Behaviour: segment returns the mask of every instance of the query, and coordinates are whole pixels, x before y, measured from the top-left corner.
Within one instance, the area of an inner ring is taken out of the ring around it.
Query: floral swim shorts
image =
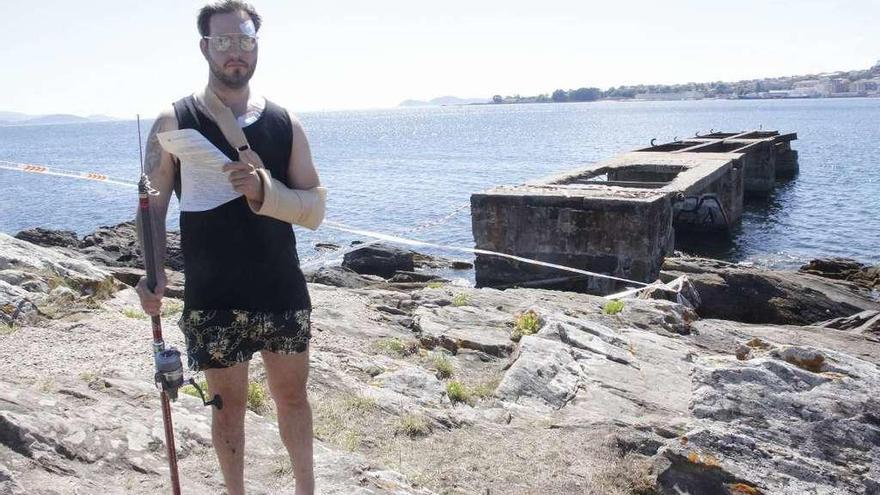
[[[178,323],[185,337],[187,350],[188,366],[193,372],[213,368],[223,368],[232,366],[237,363],[249,361],[255,352],[264,350],[284,354],[291,354],[306,351],[311,337],[310,326],[310,311],[306,309],[269,312],[238,310],[184,310]]]

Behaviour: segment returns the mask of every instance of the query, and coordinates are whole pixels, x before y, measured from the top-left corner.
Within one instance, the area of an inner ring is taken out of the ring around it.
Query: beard
[[[248,66],[244,68],[238,67],[234,68],[232,74],[226,73],[222,67],[212,62],[209,65],[213,76],[230,89],[239,89],[247,85],[254,72],[254,66]]]

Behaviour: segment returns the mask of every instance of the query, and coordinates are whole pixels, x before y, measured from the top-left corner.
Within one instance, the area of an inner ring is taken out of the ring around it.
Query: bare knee
[[[300,410],[309,407],[308,395],[306,389],[298,389],[291,387],[280,390],[273,390],[273,399],[280,414],[290,411]]]
[[[225,425],[232,426],[236,424],[243,424],[246,411],[246,401],[237,399],[233,397],[228,398],[221,395],[223,403],[221,409],[213,408],[213,417],[215,421]]]
[[[234,367],[207,371],[206,376],[210,395],[218,394],[222,402],[222,409],[213,408],[213,421],[225,427],[234,427],[243,423],[246,410],[247,398],[247,364],[239,364]]]

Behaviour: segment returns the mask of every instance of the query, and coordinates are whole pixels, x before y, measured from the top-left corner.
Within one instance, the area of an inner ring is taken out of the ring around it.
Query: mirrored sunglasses
[[[232,46],[233,42],[237,39],[242,52],[251,52],[257,47],[257,38],[252,36],[245,35],[241,36],[221,35],[218,36],[204,36],[203,39],[208,40],[216,51],[221,52],[228,51]]]

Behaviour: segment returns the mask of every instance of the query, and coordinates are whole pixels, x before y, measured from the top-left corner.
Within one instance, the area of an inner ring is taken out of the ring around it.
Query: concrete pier
[[[718,149],[725,149],[744,154],[745,169],[744,186],[746,195],[766,195],[772,191],[778,178],[791,177],[797,173],[797,152],[792,150],[790,146],[791,141],[797,139],[796,133],[780,135],[778,131],[766,131],[761,130],[738,133],[712,133],[708,135],[695,137],[693,141],[706,143],[710,148],[714,146]]]
[[[750,131],[735,133],[715,133],[639,149],[587,167],[517,186],[497,187],[471,196],[472,229],[477,248],[545,261],[643,282],[657,280],[664,257],[673,250],[675,230],[685,229],[712,235],[722,235],[738,224],[742,216],[744,195],[767,194],[774,186],[778,175],[791,175],[797,171],[797,153],[789,147],[796,134],[782,135],[775,131]],[[477,255],[475,265],[477,286],[533,286],[562,288],[602,294],[621,289],[621,283],[593,277],[574,276],[570,273],[489,255]]]

